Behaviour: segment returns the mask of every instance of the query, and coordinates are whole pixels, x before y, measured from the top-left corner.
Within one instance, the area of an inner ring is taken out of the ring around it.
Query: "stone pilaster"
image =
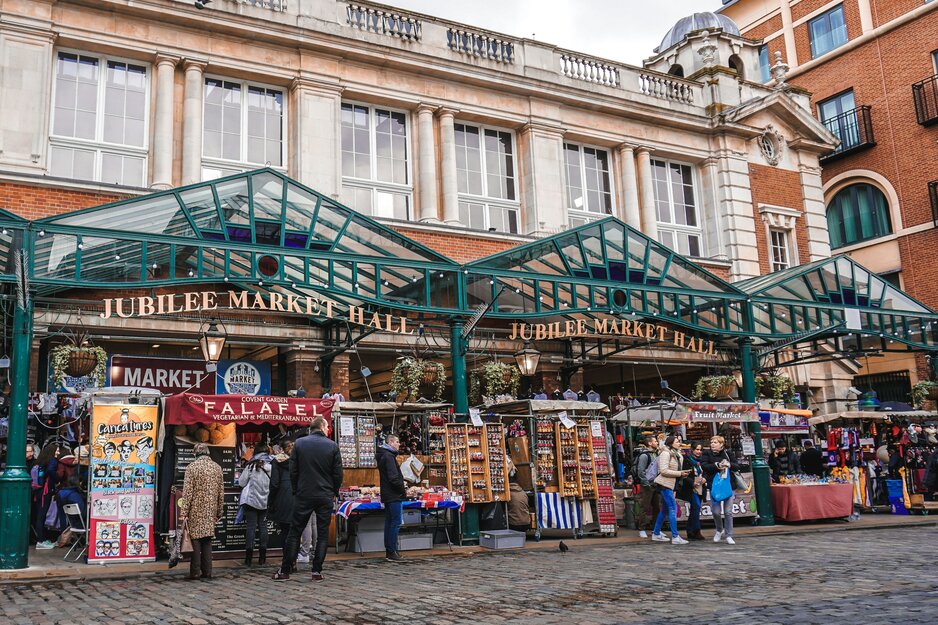
[[[441,147],[441,157],[443,204],[443,219],[446,223],[459,224],[458,190],[455,139],[454,119],[456,111],[442,107],[439,112]]]
[[[203,76],[206,63],[201,61],[186,59],[184,63],[185,76],[182,165],[182,185],[188,185],[201,181],[202,142],[203,136],[203,105],[204,83]]]
[[[418,195],[419,217],[420,221],[438,221],[437,165],[436,146],[433,119],[436,106],[421,104],[417,109],[418,125]]]
[[[174,105],[175,69],[179,61],[178,57],[173,57],[160,54],[156,59],[156,103],[153,148],[153,163],[151,187],[155,189],[167,189],[173,187],[174,135]]]

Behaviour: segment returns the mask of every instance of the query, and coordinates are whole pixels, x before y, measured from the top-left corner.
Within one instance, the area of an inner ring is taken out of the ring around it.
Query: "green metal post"
[[[466,364],[466,341],[462,336],[463,322],[455,319],[451,324],[451,356],[452,362],[453,400],[455,413],[464,415],[468,414],[469,409]]]
[[[752,466],[758,513],[758,524],[762,526],[769,526],[774,525],[774,513],[770,490],[771,486],[769,466],[764,459],[761,432],[761,423],[757,421],[749,424],[755,447],[755,456]],[[744,337],[739,340],[739,352],[741,364],[742,388],[742,401],[751,403],[755,402],[755,373],[753,364],[752,341],[751,337]]]
[[[19,569],[28,567],[28,541],[31,479],[25,465],[28,390],[33,308],[31,300],[27,295],[22,299],[18,298],[14,311],[11,406],[9,416],[8,444],[5,469],[0,475],[0,564],[0,569]]]

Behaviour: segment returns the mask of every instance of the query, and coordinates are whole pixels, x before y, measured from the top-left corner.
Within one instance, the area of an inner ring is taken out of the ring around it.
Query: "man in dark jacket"
[[[398,436],[391,434],[387,436],[385,444],[376,449],[376,458],[380,479],[380,493],[381,501],[385,509],[384,541],[386,550],[386,560],[394,562],[403,560],[398,550],[398,538],[402,522],[402,506],[406,491],[406,485],[397,459],[400,443]]]
[[[310,434],[297,440],[290,461],[290,479],[294,494],[294,510],[290,529],[284,549],[281,567],[273,576],[274,580],[287,580],[297,556],[300,537],[312,515],[316,514],[317,536],[312,565],[312,581],[323,580],[322,567],[326,556],[329,528],[334,506],[343,478],[342,460],[338,445],[328,437],[329,425],[323,417],[317,417],[310,426]]]
[[[814,446],[813,442],[809,440],[804,440],[804,450],[800,456],[800,465],[803,473],[820,477],[824,476],[824,464],[821,452]]]
[[[782,439],[775,446],[772,454],[770,455],[768,463],[770,467],[772,477],[775,482],[779,482],[781,477],[792,475],[798,473],[797,464],[790,451],[788,450],[787,445]]]

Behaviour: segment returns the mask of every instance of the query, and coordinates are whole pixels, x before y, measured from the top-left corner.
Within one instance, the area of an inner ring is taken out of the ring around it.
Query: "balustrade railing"
[[[489,35],[450,27],[447,31],[447,44],[449,48],[460,53],[470,56],[492,60],[503,63],[513,63],[515,56],[514,43]]]
[[[618,68],[608,63],[574,55],[569,53],[562,53],[560,57],[560,73],[565,76],[579,80],[614,87],[620,86],[620,77]]]
[[[417,41],[421,39],[422,24],[420,20],[398,13],[364,5],[350,3],[347,7],[347,21],[350,26],[366,31],[390,36],[410,41]]]
[[[278,12],[285,12],[287,9],[287,0],[235,0],[241,4],[250,5],[268,9]]]
[[[638,78],[638,86],[640,93],[661,99],[690,104],[694,103],[694,91],[693,84],[674,78],[641,72]]]
[[[937,74],[912,85],[913,96],[918,124],[929,126],[938,123],[938,74]]]

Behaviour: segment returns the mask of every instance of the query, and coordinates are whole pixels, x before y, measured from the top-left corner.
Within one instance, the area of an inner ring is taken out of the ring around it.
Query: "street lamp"
[[[219,331],[215,321],[211,321],[208,326],[207,330],[202,331],[199,341],[204,360],[211,365],[216,365],[221,355],[227,339],[226,333]]]
[[[535,349],[531,348],[528,342],[525,342],[523,349],[514,354],[516,362],[522,376],[530,376],[534,375],[538,365],[541,353]]]

